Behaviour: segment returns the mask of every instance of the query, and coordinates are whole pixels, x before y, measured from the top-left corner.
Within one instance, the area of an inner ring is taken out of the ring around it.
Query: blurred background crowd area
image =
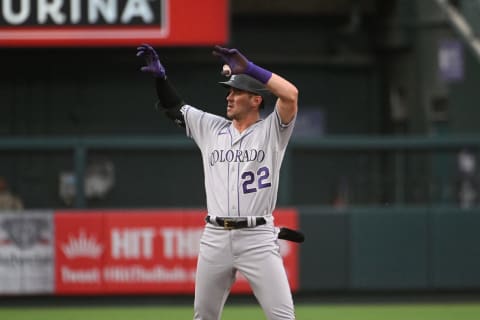
[[[479,42],[480,1],[350,0],[267,0],[261,1],[233,0],[227,3],[227,40],[220,45],[237,48],[255,63],[282,75],[294,83],[300,90],[299,112],[295,132],[283,165],[278,206],[388,207],[405,206],[439,206],[475,208],[480,198],[476,164],[480,145],[479,110],[480,57]],[[142,61],[135,56],[135,45],[101,46],[10,46],[2,40],[0,64],[0,175],[6,190],[20,198],[22,205],[17,207],[33,209],[54,208],[204,207],[203,174],[199,151],[184,133],[155,109],[156,97],[152,79],[139,71]],[[155,45],[169,77],[187,103],[220,115],[225,114],[225,91],[219,84],[221,64],[211,53],[212,44]],[[184,20],[182,27],[194,35],[198,25]]]

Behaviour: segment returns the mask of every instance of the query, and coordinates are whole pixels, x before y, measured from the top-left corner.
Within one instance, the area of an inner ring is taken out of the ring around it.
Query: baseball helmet
[[[249,92],[258,95],[262,96],[264,102],[268,98],[271,93],[261,82],[247,75],[243,74],[235,74],[230,77],[228,81],[222,82],[218,82],[222,85],[227,88],[231,88],[230,87]]]

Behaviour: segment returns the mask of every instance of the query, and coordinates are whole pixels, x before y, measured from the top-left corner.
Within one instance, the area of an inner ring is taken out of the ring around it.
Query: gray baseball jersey
[[[263,120],[259,121],[241,133],[236,130],[231,121],[219,116],[204,112],[186,104],[182,109],[186,126],[187,135],[193,139],[201,150],[203,162],[208,213],[217,216],[270,216],[276,205],[279,180],[279,172],[286,148],[294,127],[294,120],[287,125],[283,125],[276,109]]]
[[[182,109],[186,127],[187,135],[193,138],[201,150],[203,162],[207,200],[207,208],[209,215],[224,217],[264,216],[267,220],[267,224],[251,228],[227,230],[208,223],[201,237],[195,284],[194,320],[220,319],[222,310],[232,285],[235,281],[237,271],[244,275],[269,320],[290,320],[295,318],[292,298],[287,277],[280,254],[272,213],[276,203],[280,168],[284,153],[293,129],[294,120],[287,125],[282,125],[277,110],[273,112],[263,120],[257,122],[241,133],[237,131],[230,121],[222,117],[207,113],[186,104]]]

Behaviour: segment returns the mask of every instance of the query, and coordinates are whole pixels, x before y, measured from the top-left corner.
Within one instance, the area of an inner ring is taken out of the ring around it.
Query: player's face
[[[230,88],[228,93],[226,97],[227,103],[227,117],[232,120],[240,120],[247,117],[250,113],[259,111],[255,106],[257,104],[258,96],[245,91],[234,88]]]

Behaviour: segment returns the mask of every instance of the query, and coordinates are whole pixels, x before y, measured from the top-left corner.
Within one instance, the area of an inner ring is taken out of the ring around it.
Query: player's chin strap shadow
[[[299,231],[291,229],[285,227],[281,227],[279,232],[278,235],[278,239],[281,239],[290,241],[300,243],[304,242],[305,238],[303,233]]]

